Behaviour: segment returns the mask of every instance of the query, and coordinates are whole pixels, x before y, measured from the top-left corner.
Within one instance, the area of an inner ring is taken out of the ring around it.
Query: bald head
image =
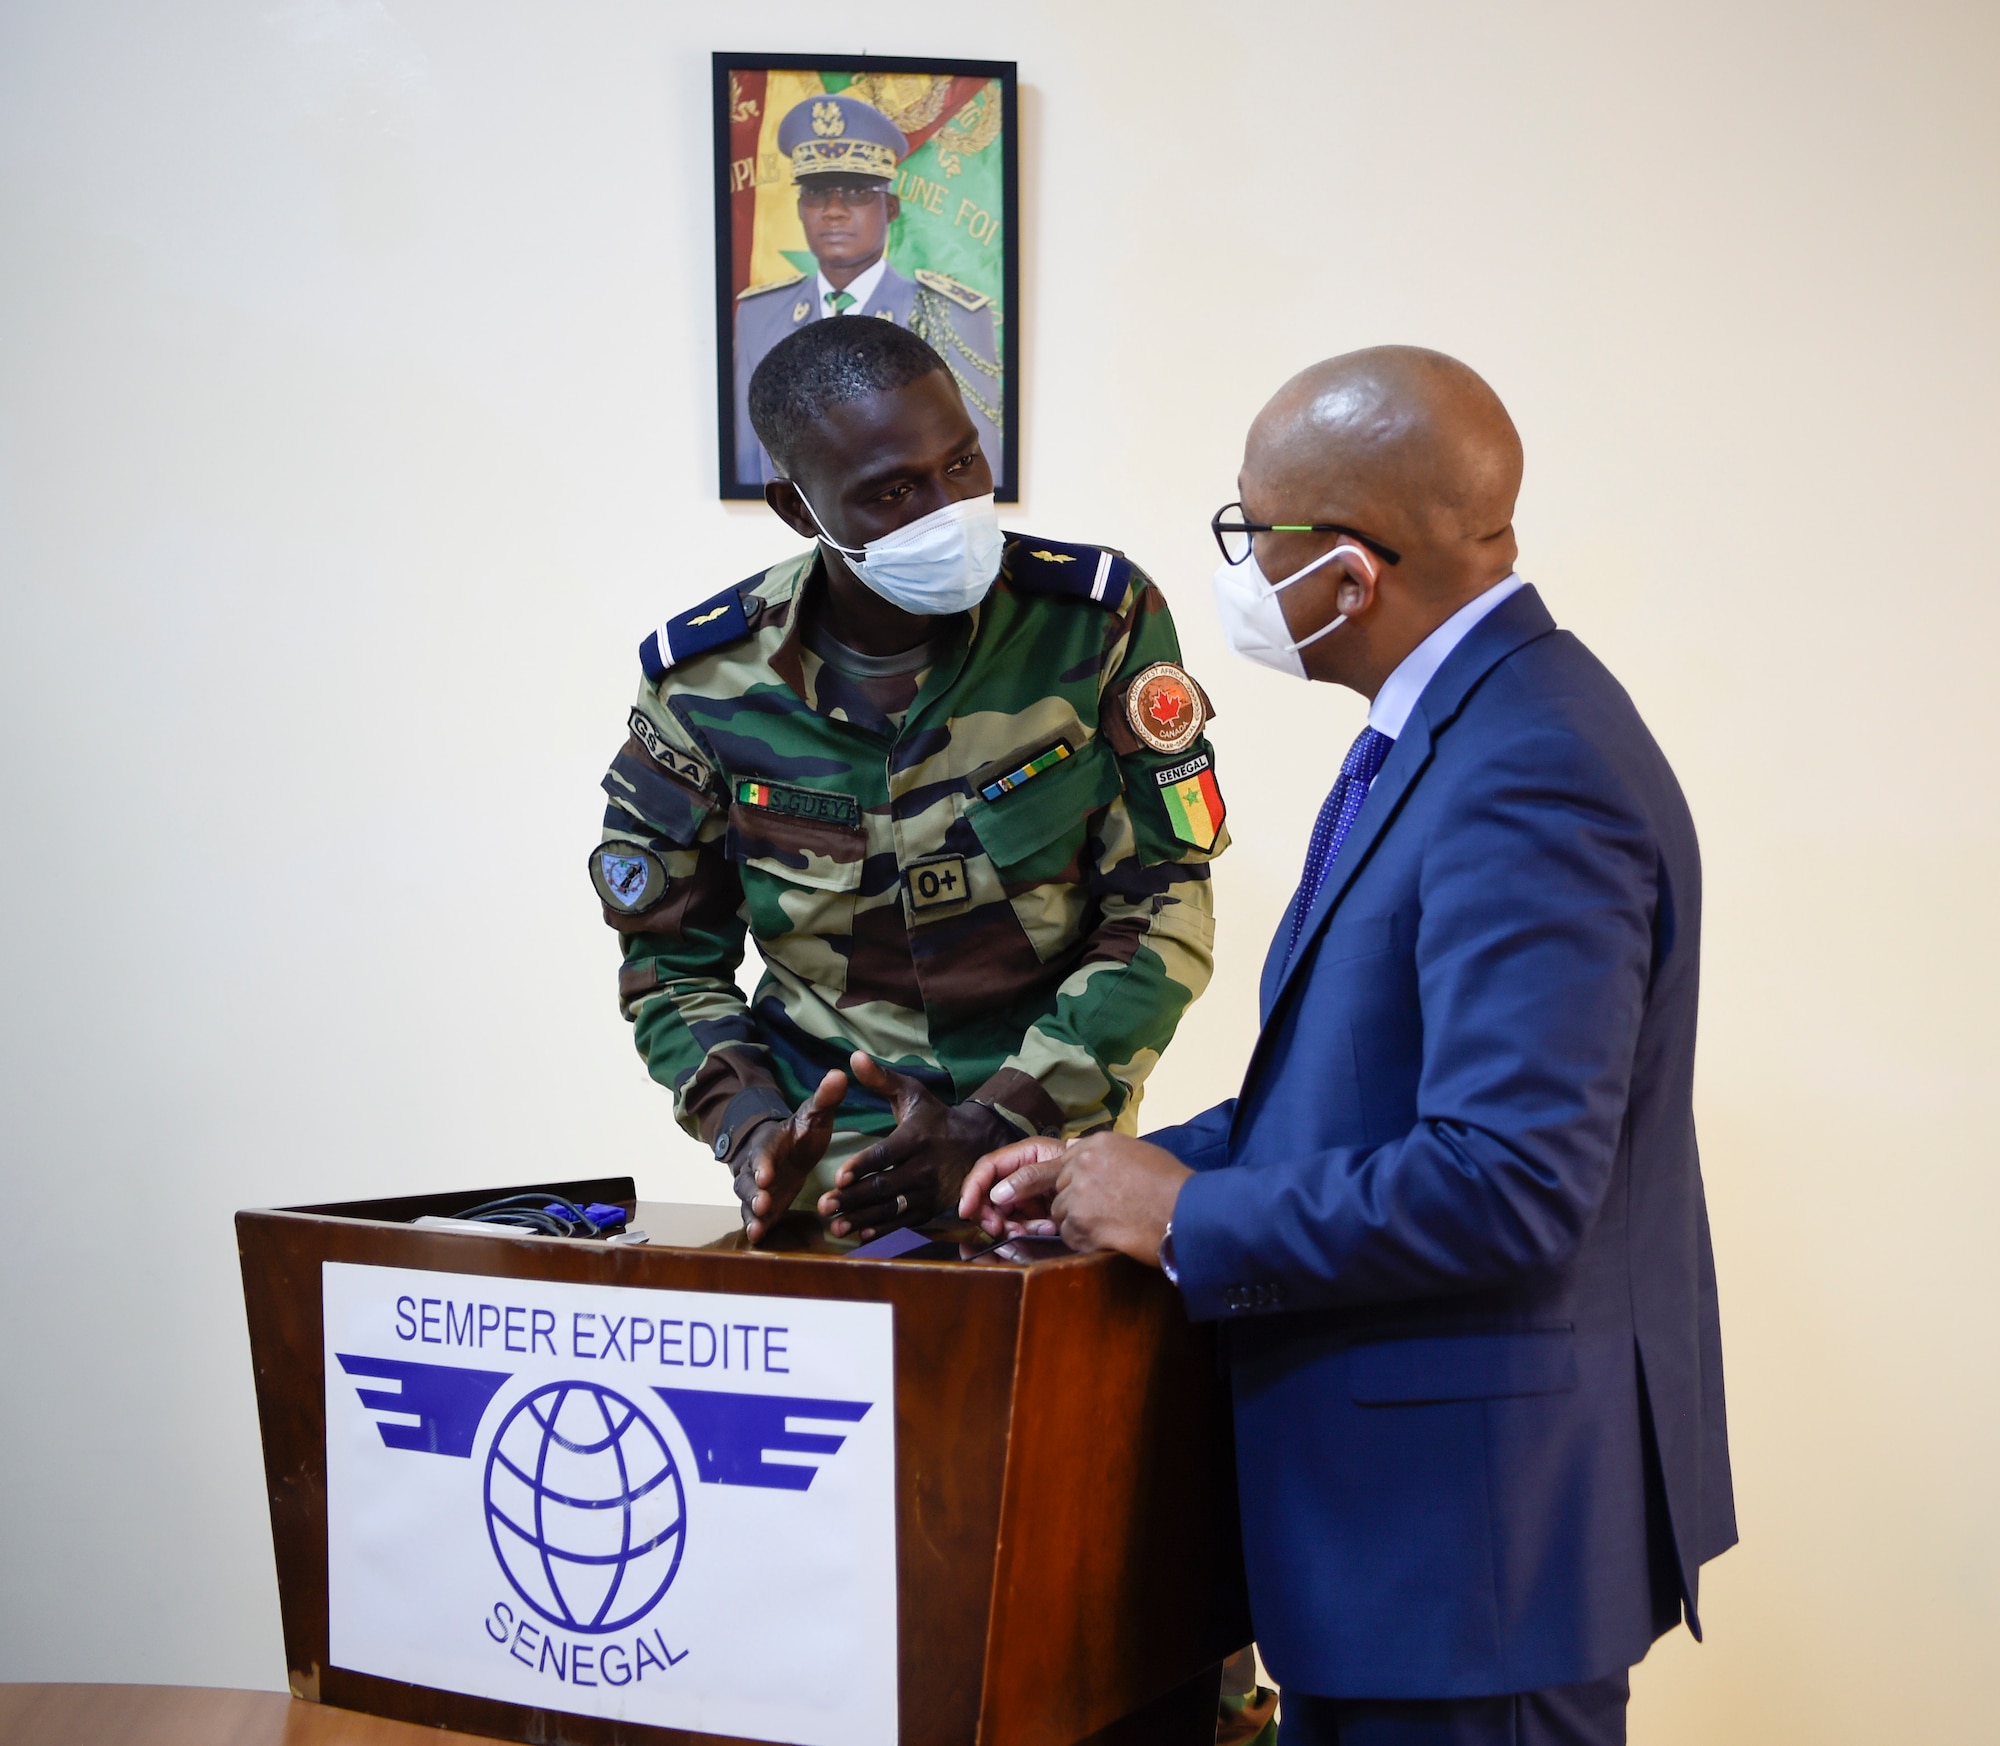
[[[1288,381],[1258,415],[1247,440],[1239,487],[1246,520],[1274,530],[1255,536],[1260,572],[1278,588],[1279,606],[1310,678],[1347,685],[1372,698],[1388,674],[1443,620],[1511,573],[1517,553],[1512,517],[1522,474],[1522,448],[1510,417],[1490,387],[1466,365],[1435,351],[1397,345],[1352,352],[1313,366]]]
[[[1245,476],[1286,503],[1285,518],[1342,521],[1401,549],[1407,546],[1454,569],[1453,554],[1476,564],[1480,552],[1508,544],[1523,465],[1521,442],[1505,409],[1490,387],[1469,367],[1441,353],[1410,346],[1383,346],[1340,355],[1304,370],[1284,385],[1260,413],[1246,443]]]

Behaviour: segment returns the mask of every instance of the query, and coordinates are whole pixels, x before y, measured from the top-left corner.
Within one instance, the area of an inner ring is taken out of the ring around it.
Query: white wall
[[[0,1676],[280,1685],[283,1668],[230,1216],[241,1205],[630,1168],[651,1196],[725,1199],[720,1172],[672,1128],[611,1004],[613,952],[581,873],[647,625],[791,548],[762,508],[714,501],[708,51],[760,47],[1017,57],[1023,83],[1026,494],[1015,525],[1128,546],[1166,582],[1194,668],[1214,693],[1236,847],[1218,872],[1223,969],[1160,1076],[1153,1114],[1182,1115],[1231,1090],[1251,1036],[1254,968],[1361,705],[1232,664],[1206,608],[1207,515],[1231,490],[1244,423],[1282,377],[1323,354],[1392,338],[1453,350],[1490,376],[1525,433],[1524,570],[1631,687],[1681,774],[1703,832],[1710,885],[1700,1111],[1719,1251],[1744,1544],[1709,1571],[1706,1648],[1670,1639],[1638,1675],[1636,1742],[1975,1742],[1993,1737],[1984,1665],[2000,1615],[1995,1231],[1995,528],[2000,12],[1942,1],[1678,5],[1259,2],[929,7],[297,0],[263,6],[0,0],[0,1170]]]

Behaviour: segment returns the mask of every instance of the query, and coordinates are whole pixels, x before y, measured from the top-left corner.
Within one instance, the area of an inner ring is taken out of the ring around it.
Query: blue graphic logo
[[[376,1420],[385,1446],[469,1458],[479,1421],[494,1394],[510,1377],[506,1373],[340,1353],[335,1355],[344,1370],[351,1376],[395,1384],[395,1388],[357,1389],[362,1406],[372,1411],[414,1417],[418,1422],[412,1426],[393,1419]]]
[[[701,1481],[708,1483],[806,1491],[819,1470],[817,1465],[804,1462],[772,1463],[768,1454],[832,1456],[844,1446],[845,1435],[791,1430],[790,1419],[853,1424],[865,1417],[872,1403],[818,1398],[754,1395],[657,1387],[653,1390],[667,1403],[691,1441]]]
[[[484,1474],[487,1528],[497,1560],[516,1593],[542,1618],[567,1630],[597,1635],[621,1630],[644,1616],[663,1597],[678,1572],[685,1544],[686,1512],[682,1481],[666,1439],[632,1401],[599,1383],[573,1381],[548,1384],[529,1393],[507,1413],[493,1439]]]

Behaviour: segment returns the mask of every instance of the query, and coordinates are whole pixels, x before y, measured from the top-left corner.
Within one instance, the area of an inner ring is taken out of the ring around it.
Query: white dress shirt
[[[1424,639],[1388,676],[1372,702],[1367,725],[1392,739],[1400,738],[1409,717],[1425,688],[1449,655],[1480,621],[1526,584],[1517,573],[1511,573],[1459,609]]]
[[[822,271],[818,276],[819,313],[823,318],[834,312],[828,300],[839,289],[845,290],[856,300],[846,313],[860,314],[864,311],[869,300],[874,294],[887,270],[886,252],[877,262],[844,287],[838,288],[831,285]]]

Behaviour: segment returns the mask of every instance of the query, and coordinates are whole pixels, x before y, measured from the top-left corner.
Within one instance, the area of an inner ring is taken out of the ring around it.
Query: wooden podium
[[[892,1260],[853,1259],[788,1226],[773,1251],[744,1248],[735,1209],[636,1202],[629,1177],[531,1186],[575,1200],[622,1203],[651,1241],[637,1245],[426,1230],[408,1222],[521,1190],[504,1189],[239,1213],[237,1223],[291,1689],[299,1698],[508,1740],[576,1743],[713,1741],[729,1738],[516,1704],[368,1676],[329,1664],[326,1411],[320,1264],[342,1262],[516,1279],[893,1304],[900,1746],[1212,1746],[1220,1661],[1252,1638],[1240,1562],[1229,1413],[1210,1329],[1189,1324],[1175,1292],[1154,1272],[1116,1256],[964,1259],[950,1238]]]

